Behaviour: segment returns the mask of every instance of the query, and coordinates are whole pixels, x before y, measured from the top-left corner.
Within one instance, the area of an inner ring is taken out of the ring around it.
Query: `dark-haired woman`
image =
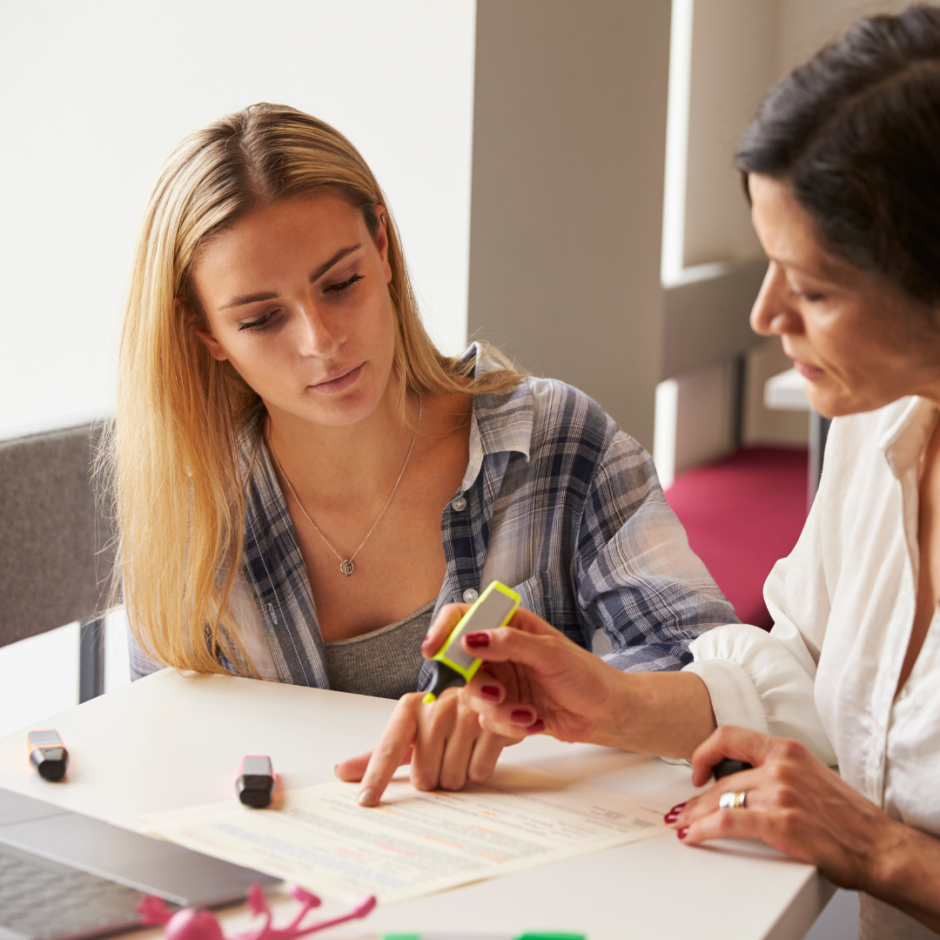
[[[464,694],[486,729],[511,737],[542,730],[564,740],[590,741],[655,754],[691,757],[695,784],[705,785],[713,765],[726,756],[753,765],[667,815],[687,845],[728,836],[758,837],[799,859],[814,863],[837,884],[862,891],[860,933],[865,938],[915,938],[940,932],[940,393],[940,8],[913,8],[900,16],[865,19],[774,89],[747,132],[737,158],[752,206],[753,224],[771,263],[750,320],[758,333],[778,336],[806,381],[808,396],[820,413],[834,417],[820,491],[795,552],[775,566],[764,591],[776,624],[770,634],[746,625],[720,626],[692,643],[695,662],[678,674],[626,675],[611,669],[530,613],[520,610],[512,626],[465,637],[466,647],[489,663]],[[424,647],[432,655],[460,611],[451,607],[435,622]]]

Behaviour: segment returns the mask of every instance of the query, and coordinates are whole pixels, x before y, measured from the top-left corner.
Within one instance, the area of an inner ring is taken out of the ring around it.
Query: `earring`
[[[384,214],[381,214],[380,217],[382,224],[385,224],[386,222],[386,218]]]

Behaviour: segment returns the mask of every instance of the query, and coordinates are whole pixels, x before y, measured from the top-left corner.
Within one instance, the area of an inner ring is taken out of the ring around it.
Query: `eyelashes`
[[[277,308],[266,312],[254,320],[243,323],[238,327],[239,331],[248,330],[260,331],[271,325],[273,319],[282,309]],[[348,291],[359,281],[363,280],[364,276],[357,273],[344,281],[327,287],[324,292],[334,297],[342,295]]]
[[[238,327],[239,331],[248,330],[260,330],[265,328],[270,322],[273,317],[278,311],[275,310],[267,312],[258,318],[252,321],[243,323]]]
[[[789,292],[790,297],[795,300],[804,300],[810,303],[817,303],[826,300],[826,295],[821,293],[809,291],[801,291],[791,288]]]
[[[357,273],[345,281],[335,285],[332,285],[326,289],[327,292],[336,293],[342,293],[346,291],[350,288],[357,282],[363,279],[363,276]]]

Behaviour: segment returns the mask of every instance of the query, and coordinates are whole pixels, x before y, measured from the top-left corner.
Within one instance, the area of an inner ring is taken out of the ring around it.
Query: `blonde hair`
[[[120,343],[117,417],[106,451],[120,536],[117,577],[122,581],[129,622],[144,650],[159,663],[202,673],[228,673],[221,656],[238,671],[255,673],[228,603],[242,560],[245,515],[244,470],[239,459],[237,434],[260,399],[228,363],[214,360],[194,332],[204,317],[190,279],[198,246],[256,208],[297,196],[329,191],[360,211],[373,238],[377,230],[376,205],[385,206],[391,279],[389,289],[396,317],[395,365],[402,418],[408,394],[495,393],[511,390],[521,377],[505,359],[500,368],[475,379],[471,365],[440,354],[423,328],[396,230],[385,197],[364,160],[348,140],[327,124],[287,106],[258,104],[224,118],[186,137],[165,160],[148,203],[137,243]]]

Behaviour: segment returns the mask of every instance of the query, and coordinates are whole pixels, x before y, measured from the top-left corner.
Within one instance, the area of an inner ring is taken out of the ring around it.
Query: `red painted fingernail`
[[[498,687],[487,685],[483,685],[480,690],[481,697],[490,701],[498,702],[500,695],[500,691]]]
[[[526,709],[517,709],[512,711],[511,716],[512,721],[519,724],[527,725],[527,726],[533,723],[534,717],[533,713]]]
[[[669,815],[677,815],[683,810],[686,805],[686,801],[676,805],[669,810]]]
[[[545,723],[543,719],[539,719],[527,727],[527,732],[531,734],[537,734],[542,732],[545,728]]]
[[[488,647],[490,643],[490,635],[486,632],[476,632],[467,635],[465,639],[468,647],[476,649]]]
[[[671,811],[664,816],[664,822],[670,825],[675,822],[679,814]]]
[[[684,840],[687,836],[689,830],[688,826],[678,829],[677,835],[680,840]]]

